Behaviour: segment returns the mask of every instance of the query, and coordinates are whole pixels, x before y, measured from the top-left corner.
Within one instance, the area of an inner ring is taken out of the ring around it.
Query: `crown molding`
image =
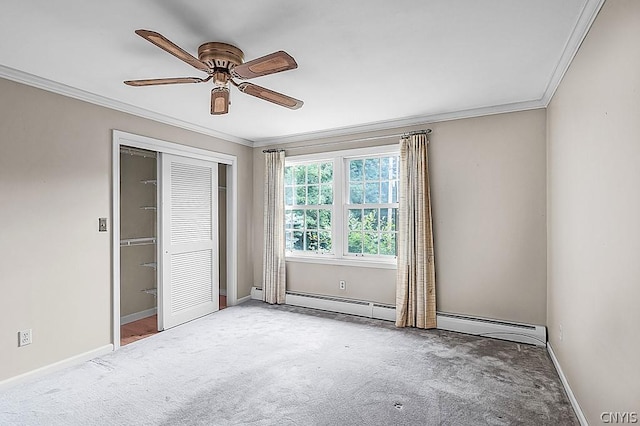
[[[230,142],[250,147],[254,146],[252,141],[234,136],[181,120],[151,111],[105,97],[44,78],[8,67],[0,65],[0,77],[16,82],[97,105],[169,125],[202,134]]]
[[[565,45],[562,55],[552,74],[543,96],[542,100],[544,107],[548,106],[552,99],[564,76],[568,70],[581,45],[598,14],[606,0],[587,0],[584,6],[573,30]]]
[[[393,120],[381,121],[362,125],[345,127],[328,130],[290,135],[288,136],[260,139],[254,140],[254,147],[259,147],[317,140],[335,137],[350,137],[364,133],[385,130],[394,131],[409,127],[447,121],[506,113],[523,111],[544,108],[546,105],[540,100],[529,101],[505,104],[451,112],[417,116]]]

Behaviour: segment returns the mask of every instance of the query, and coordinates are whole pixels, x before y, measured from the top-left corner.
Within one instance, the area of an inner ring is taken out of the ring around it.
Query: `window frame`
[[[332,213],[331,234],[331,252],[322,253],[299,251],[286,251],[285,257],[287,261],[307,263],[312,263],[379,268],[386,269],[396,269],[397,261],[396,256],[367,254],[359,255],[348,253],[348,231],[346,223],[349,207],[360,206],[364,209],[368,206],[379,206],[383,208],[395,203],[359,204],[349,204],[349,190],[348,161],[360,158],[399,156],[400,151],[398,144],[362,148],[289,156],[285,157],[285,167],[305,164],[329,162],[333,163],[333,203],[320,206],[315,208],[329,207]],[[285,211],[295,209],[295,206],[285,206]]]

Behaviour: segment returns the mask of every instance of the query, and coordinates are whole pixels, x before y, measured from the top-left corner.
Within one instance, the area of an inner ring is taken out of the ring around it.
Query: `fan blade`
[[[304,102],[291,97],[251,83],[244,82],[238,85],[238,89],[244,93],[266,100],[281,106],[295,110],[301,108]]]
[[[125,84],[136,87],[158,85],[174,84],[195,83],[199,83],[208,81],[211,78],[205,79],[193,77],[185,77],[183,78],[172,78],[152,79],[132,80],[124,81]]]
[[[220,115],[228,113],[229,107],[229,89],[226,87],[217,87],[212,90],[211,95],[211,115]]]
[[[251,61],[250,61],[234,67],[231,70],[232,75],[237,78],[244,79],[248,79],[284,71],[298,68],[297,67],[297,63],[290,55],[283,51],[279,51]]]
[[[157,32],[142,29],[134,31],[135,33],[181,60],[198,69],[205,72],[209,72],[210,67],[206,64],[193,56]]]

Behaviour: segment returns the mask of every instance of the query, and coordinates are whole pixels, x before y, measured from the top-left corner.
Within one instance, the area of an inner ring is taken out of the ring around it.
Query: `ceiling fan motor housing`
[[[229,70],[232,66],[236,66],[242,64],[244,60],[244,54],[240,49],[230,44],[218,42],[207,42],[198,47],[198,56],[201,61],[206,63],[214,69],[219,68]]]

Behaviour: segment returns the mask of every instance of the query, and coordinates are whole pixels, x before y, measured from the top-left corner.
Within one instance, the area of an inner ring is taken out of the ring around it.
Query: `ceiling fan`
[[[211,114],[216,115],[226,114],[229,110],[229,82],[242,92],[290,109],[298,109],[303,105],[302,101],[257,85],[247,82],[237,83],[233,78],[245,80],[297,68],[297,64],[291,56],[283,51],[278,51],[248,62],[244,62],[244,53],[238,48],[229,44],[218,42],[207,42],[198,47],[198,58],[196,58],[157,32],[141,29],[134,32],[140,36],[195,68],[208,74],[207,78],[191,77],[133,80],[124,81],[125,84],[136,87],[171,84],[202,83],[213,80],[215,86],[211,93]]]

